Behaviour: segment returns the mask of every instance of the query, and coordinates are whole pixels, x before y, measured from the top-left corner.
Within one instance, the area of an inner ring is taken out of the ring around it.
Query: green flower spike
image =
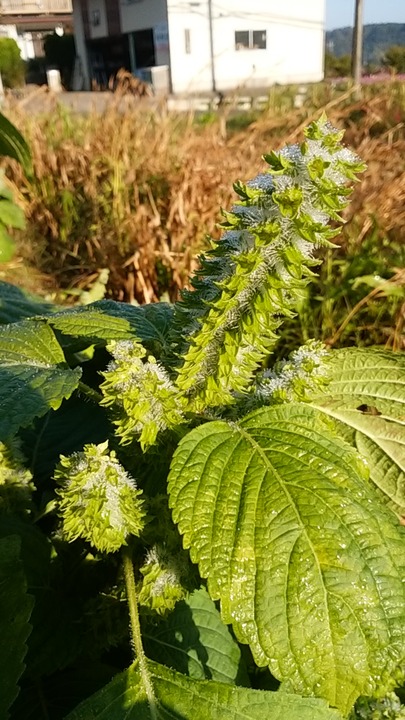
[[[176,323],[183,337],[176,350],[181,363],[176,384],[189,400],[191,409],[198,412],[206,408],[233,404],[241,393],[249,392],[256,371],[273,350],[278,339],[277,331],[284,317],[291,317],[313,272],[310,268],[318,263],[313,252],[321,246],[331,246],[331,239],[340,231],[329,226],[330,219],[341,223],[340,211],[345,207],[351,189],[346,187],[364,167],[355,154],[340,144],[342,133],[336,130],[322,117],[317,123],[312,123],[306,131],[306,141],[301,145],[290,145],[279,152],[263,156],[270,168],[245,184],[237,183],[234,187],[240,199],[229,212],[225,213],[224,234],[200,260],[200,269],[192,282],[193,290],[182,293],[182,301],[176,305]]]
[[[392,692],[380,699],[370,698],[361,698],[357,701],[354,709],[350,715],[348,720],[405,720],[405,706],[400,701],[398,696]]]
[[[59,511],[63,519],[64,533],[69,541],[81,538],[89,542],[100,552],[115,552],[125,545],[130,535],[139,536],[144,526],[144,513],[140,497],[141,493],[134,480],[124,469],[116,458],[114,451],[108,451],[108,442],[98,445],[89,444],[85,446],[83,452],[76,453],[68,457],[61,456],[60,463],[55,472],[55,479],[62,487],[57,491],[61,498],[59,506]]]
[[[20,448],[20,441],[16,438],[12,438],[9,442],[5,443],[0,442],[0,511],[13,512],[29,509],[31,501],[31,496],[34,489],[31,472],[24,466],[25,460]]]
[[[177,602],[186,597],[186,590],[183,585],[184,576],[187,572],[187,567],[181,563],[181,557],[173,556],[163,545],[155,545],[147,554],[145,562],[140,571],[143,576],[142,587],[138,597],[141,606],[160,615],[165,615],[173,610]]]
[[[137,340],[125,340],[110,343],[107,347],[114,359],[103,374],[105,379],[100,388],[104,395],[102,405],[117,407],[117,418],[114,422],[117,434],[123,444],[131,443],[135,436],[139,438],[143,450],[155,443],[159,432],[175,427],[184,422],[183,411],[186,403],[170,380],[168,374],[152,355],[146,358],[147,353]]]
[[[330,353],[324,344],[315,340],[310,340],[304,345],[292,352],[289,358],[276,363],[272,369],[266,370],[258,376],[257,385],[254,397],[262,404],[282,403],[295,401],[306,402],[310,393],[321,388],[328,383],[328,360]]]

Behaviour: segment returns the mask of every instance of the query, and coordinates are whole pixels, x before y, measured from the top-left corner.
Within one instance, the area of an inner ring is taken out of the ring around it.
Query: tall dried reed
[[[20,253],[42,273],[52,276],[59,288],[85,288],[95,279],[101,268],[110,268],[107,293],[116,299],[143,302],[155,301],[165,293],[174,300],[195,265],[196,253],[204,246],[208,234],[218,235],[219,205],[226,207],[232,202],[232,182],[259,172],[258,157],[271,147],[295,141],[312,114],[319,115],[318,102],[280,115],[270,97],[268,110],[241,132],[228,133],[234,119],[223,114],[209,123],[198,123],[193,116],[168,114],[163,106],[153,110],[132,104],[123,112],[120,100],[112,98],[104,113],[81,116],[56,107],[34,118],[17,104],[12,109],[11,117],[28,139],[34,155],[34,177],[27,179],[11,163],[9,173],[26,208],[28,227],[20,243]],[[346,140],[368,163],[367,175],[356,190],[342,241],[357,242],[359,248],[371,232],[405,244],[404,231],[405,224],[403,159],[405,155],[404,92],[402,86],[386,90],[373,88],[366,100],[353,104],[348,92],[339,99],[333,97],[326,106],[329,117],[337,126],[347,128]]]

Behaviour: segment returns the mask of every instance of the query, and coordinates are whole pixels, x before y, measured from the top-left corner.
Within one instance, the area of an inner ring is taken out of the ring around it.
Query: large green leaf
[[[157,358],[168,351],[170,325],[173,313],[171,306],[164,303],[158,303],[140,307],[113,301],[101,300],[83,307],[76,307],[55,313],[48,319],[53,327],[68,336],[86,339],[87,344],[137,337]],[[70,343],[63,342],[64,346],[70,347]]]
[[[18,161],[27,173],[31,170],[32,162],[30,150],[25,140],[15,126],[0,112],[0,156],[8,156]]]
[[[21,208],[12,201],[7,199],[0,198],[0,222],[4,223],[6,226],[21,229],[25,229],[25,217],[23,212]]]
[[[329,703],[347,713],[357,697],[386,682],[405,651],[405,604],[403,576],[403,538],[396,517],[380,503],[364,478],[365,468],[353,449],[329,430],[330,420],[304,403],[258,410],[236,424],[217,421],[192,430],[180,443],[174,456],[169,477],[169,496],[173,514],[193,561],[198,562],[202,576],[207,577],[211,598],[220,599],[224,622],[232,623],[239,641],[250,644],[257,665],[268,665],[272,673],[299,694],[312,693],[328,699]]]
[[[344,437],[359,450],[369,464],[371,478],[389,506],[399,514],[405,514],[405,354],[371,349],[353,349],[340,350],[333,353],[330,364],[330,373],[331,381],[323,393],[314,398],[310,403],[338,421],[338,428]]]
[[[77,387],[81,373],[80,369],[71,369],[66,365],[63,353],[50,327],[43,321],[21,321],[23,322],[0,326],[0,440],[6,439],[21,427],[25,427],[36,417],[43,415],[50,409],[57,409],[64,398],[68,398]]]
[[[5,324],[18,321],[24,318],[41,315],[46,315],[55,311],[58,307],[41,299],[31,295],[25,291],[11,284],[4,282],[0,282],[0,324]]]
[[[149,629],[147,638],[144,637],[146,650],[150,659],[155,659],[184,674],[196,679],[211,679],[221,682],[249,685],[247,672],[242,660],[240,648],[223,622],[215,605],[204,588],[200,588],[192,593],[187,599],[178,603],[166,620]]]
[[[0,323],[8,323],[33,316],[53,316],[47,319],[51,325],[65,335],[85,340],[85,344],[103,342],[114,339],[118,340],[136,336],[152,352],[158,357],[169,350],[169,336],[173,314],[173,307],[165,303],[157,303],[140,307],[110,300],[101,300],[86,306],[63,309],[43,301],[8,283],[0,282]]]
[[[83,337],[87,339],[89,343],[96,343],[102,341],[127,339],[134,335],[129,322],[124,318],[115,317],[91,306],[82,306],[55,313],[48,319],[52,326],[67,335],[75,337]]]
[[[20,539],[13,535],[0,539],[0,686],[0,717],[5,720],[9,717],[9,709],[18,694],[18,682],[24,670],[24,658],[27,650],[26,641],[30,631],[29,620],[33,603],[32,599],[26,592],[26,583],[20,559]]]
[[[317,699],[304,699],[298,696],[253,690],[211,681],[196,681],[149,660],[148,667],[154,693],[154,703],[148,700],[141,674],[136,663],[125,672],[119,675],[108,685],[67,716],[66,720],[286,720],[338,720],[342,717],[334,710],[329,709],[325,702]]]
[[[171,326],[173,315],[173,307],[166,303],[156,303],[143,306],[133,306],[128,304],[105,300],[93,304],[91,307],[98,308],[112,316],[116,317],[125,318],[130,324],[136,335],[141,341],[156,357],[160,357],[169,351]]]

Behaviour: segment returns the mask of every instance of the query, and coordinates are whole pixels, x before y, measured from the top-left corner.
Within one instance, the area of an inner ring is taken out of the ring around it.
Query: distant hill
[[[365,25],[363,31],[363,53],[364,63],[374,63],[378,64],[381,60],[386,50],[393,45],[405,45],[405,24],[399,23],[388,23],[384,24],[375,24]],[[326,47],[329,52],[338,57],[351,53],[352,43],[352,33],[353,31],[351,27],[345,27],[326,32]]]

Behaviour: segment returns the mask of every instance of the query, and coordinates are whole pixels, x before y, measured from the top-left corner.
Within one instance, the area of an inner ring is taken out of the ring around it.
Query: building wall
[[[169,65],[170,60],[169,55],[167,6],[166,0],[131,0],[127,0],[126,3],[121,3],[120,8],[122,33],[131,35],[138,31],[151,29],[153,31],[155,47],[155,57],[156,65]],[[130,41],[131,42],[136,42],[136,38]],[[135,63],[133,69],[136,70]]]
[[[132,0],[127,0],[120,5],[121,21],[122,32],[127,33],[147,29],[155,26],[163,22],[167,22],[167,5],[166,0]]]
[[[212,0],[212,27],[216,90],[223,91],[238,87],[265,87],[273,83],[316,82],[323,78],[323,57],[325,0],[282,0],[248,0]],[[209,25],[208,0],[190,3],[173,0],[168,0],[169,30],[172,84],[174,92],[205,92],[213,89]],[[249,48],[235,49],[235,32],[248,33]],[[254,49],[254,32],[265,32],[265,49]],[[188,31],[189,45],[186,49],[186,31]]]
[[[98,39],[107,37],[109,34],[106,6],[106,0],[87,0],[89,23],[90,39]]]
[[[72,13],[72,0],[21,0],[19,3],[18,0],[1,0],[0,5],[0,12],[2,16],[14,16],[29,15],[67,13]]]
[[[210,56],[210,38],[207,0],[203,0],[197,5],[185,8],[185,4],[176,0],[168,0],[168,17],[170,49],[170,58],[172,87],[174,93],[207,91],[212,89],[212,68]]]

